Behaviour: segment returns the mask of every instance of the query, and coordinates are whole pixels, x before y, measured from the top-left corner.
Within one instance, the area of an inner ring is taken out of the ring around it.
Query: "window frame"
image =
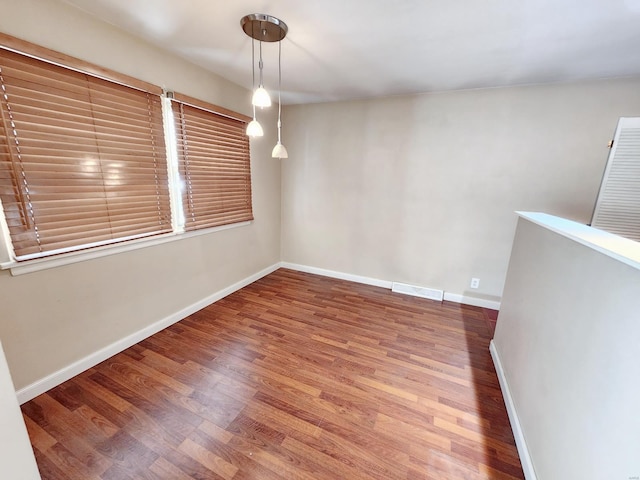
[[[0,200],[0,270],[10,270],[13,276],[139,249],[225,230],[252,225],[253,220],[244,221],[185,232],[184,222],[179,219],[185,215],[181,203],[181,192],[176,188],[180,179],[177,164],[176,135],[170,135],[170,125],[173,121],[170,102],[174,100],[247,123],[251,120],[248,116],[233,111],[183,94],[168,92],[157,86],[147,82],[17,38],[0,32],[0,48],[94,76],[109,81],[161,96],[165,146],[167,153],[167,170],[169,181],[172,231],[147,237],[137,238],[91,247],[80,246],[78,250],[62,253],[45,255],[41,257],[18,261],[15,255],[3,207]],[[250,175],[251,157],[249,149],[248,156]],[[253,179],[251,175],[249,182],[252,188]],[[251,209],[253,209],[253,200],[251,196]]]

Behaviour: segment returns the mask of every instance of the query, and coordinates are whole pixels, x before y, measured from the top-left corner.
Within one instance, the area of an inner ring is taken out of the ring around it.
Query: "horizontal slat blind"
[[[20,260],[171,231],[167,165],[163,131],[161,101],[159,96],[5,50],[0,49],[0,193],[15,253]]]
[[[246,122],[199,108],[174,100],[172,105],[176,128],[179,170],[185,185],[183,192],[183,203],[185,214],[185,231],[193,230],[246,221],[253,219],[252,208],[249,140],[246,134]]]
[[[618,127],[602,183],[591,226],[640,242],[640,118],[621,118]]]

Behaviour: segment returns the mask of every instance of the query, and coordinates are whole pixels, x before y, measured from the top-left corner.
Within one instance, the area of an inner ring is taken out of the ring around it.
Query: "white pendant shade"
[[[277,158],[281,159],[284,158],[288,158],[288,153],[286,149],[283,144],[278,141],[278,142],[272,151],[272,158]]]
[[[261,85],[255,91],[252,98],[252,105],[259,107],[271,107],[271,99],[266,89]]]
[[[263,129],[260,124],[256,119],[254,119],[247,125],[246,134],[250,137],[262,137],[264,134]]]

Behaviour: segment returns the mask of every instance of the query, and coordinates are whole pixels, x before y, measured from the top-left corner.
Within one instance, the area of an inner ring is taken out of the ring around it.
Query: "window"
[[[141,91],[1,49],[0,75],[2,130],[0,161],[0,194],[15,254],[18,259],[27,259],[47,253],[60,253],[71,249],[171,231],[169,196],[160,96]]]
[[[185,214],[185,230],[192,230],[251,220],[253,219],[252,211],[249,140],[245,133],[246,129],[246,121],[188,104],[190,98],[176,94],[172,106],[175,125],[177,153],[180,175],[184,182],[182,201]],[[197,103],[201,106],[206,107],[201,101]]]
[[[172,99],[173,109],[162,97],[160,88],[3,35],[0,40],[18,43],[22,50],[55,63],[0,48],[0,197],[16,261],[21,261],[145,237],[213,227],[252,220],[249,140],[245,133],[248,117],[178,94]]]

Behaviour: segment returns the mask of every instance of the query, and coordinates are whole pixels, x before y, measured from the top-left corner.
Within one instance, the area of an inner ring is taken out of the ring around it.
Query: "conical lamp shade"
[[[251,137],[260,137],[264,135],[263,129],[260,124],[256,119],[255,119],[248,123],[246,130],[246,134]]]
[[[261,85],[255,91],[252,98],[252,105],[259,107],[271,107],[271,99],[266,89]]]
[[[283,144],[278,141],[278,142],[272,151],[272,158],[280,158],[278,159],[288,158],[288,153],[286,149]]]

